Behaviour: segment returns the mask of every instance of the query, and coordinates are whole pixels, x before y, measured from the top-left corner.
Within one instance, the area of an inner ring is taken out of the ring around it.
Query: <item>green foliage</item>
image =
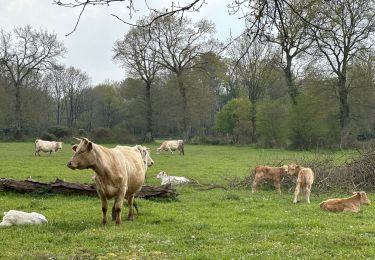
[[[250,111],[251,105],[248,99],[242,98],[236,98],[238,99],[233,99],[227,103],[217,115],[215,127],[218,132],[223,133],[229,134],[233,137],[233,141],[237,143],[245,143],[249,140],[247,138],[250,134]]]
[[[260,147],[285,147],[287,143],[288,139],[288,130],[295,125],[289,125],[289,119],[288,121],[289,111],[289,107],[288,103],[283,100],[273,100],[269,99],[263,101],[258,104],[258,115],[257,126],[258,136],[259,136],[257,145]]]
[[[49,128],[48,129],[48,133],[52,134],[53,135],[58,139],[68,137],[72,135],[72,131],[68,128],[64,126],[53,126]]]
[[[43,132],[41,136],[39,137],[43,140],[50,141],[56,141],[57,139],[55,135],[49,132]]]
[[[335,147],[339,142],[340,131],[339,126],[337,103],[332,95],[329,95],[329,92],[321,87],[322,81],[311,81],[306,82],[306,91],[298,97],[297,106],[295,106],[291,113],[289,121],[290,131],[291,147],[298,149],[312,149],[324,147]]]

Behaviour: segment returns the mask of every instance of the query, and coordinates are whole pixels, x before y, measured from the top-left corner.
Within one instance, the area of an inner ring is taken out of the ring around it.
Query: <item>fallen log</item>
[[[30,177],[25,180],[17,180],[5,178],[0,178],[0,191],[12,191],[22,193],[50,193],[74,195],[78,195],[97,196],[95,184],[86,184],[66,182],[63,180],[57,178],[54,182],[47,183],[45,182],[34,181]],[[143,185],[141,190],[135,194],[135,197],[143,198],[147,199],[158,198],[176,198],[178,194],[175,189],[170,186],[172,185],[162,185],[158,187],[149,185]]]

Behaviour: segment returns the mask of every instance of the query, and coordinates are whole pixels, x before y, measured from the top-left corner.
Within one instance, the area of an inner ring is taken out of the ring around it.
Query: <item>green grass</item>
[[[111,222],[105,228],[100,224],[101,218],[100,202],[98,198],[79,196],[17,194],[8,192],[0,192],[0,212],[14,209],[39,212],[45,215],[49,221],[48,225],[38,226],[21,226],[0,228],[0,259],[181,259],[284,259],[288,258],[315,259],[348,259],[371,258],[375,257],[375,231],[373,206],[363,207],[362,211],[356,214],[350,213],[340,214],[324,212],[319,209],[319,202],[333,196],[348,196],[348,194],[330,194],[318,195],[313,192],[310,206],[303,202],[296,205],[292,205],[292,194],[284,190],[281,196],[263,186],[258,193],[252,195],[250,190],[242,189],[198,191],[194,186],[177,187],[179,195],[176,201],[151,201],[138,199],[141,214],[132,222],[124,221],[120,227]],[[155,185],[160,184],[155,177],[161,169],[173,175],[192,177],[203,183],[219,183],[226,184],[228,180],[236,177],[243,178],[258,164],[266,164],[277,163],[282,160],[292,161],[302,157],[316,156],[309,152],[296,152],[280,150],[262,150],[249,147],[185,145],[186,155],[182,156],[165,153],[159,155],[155,154],[156,144],[151,146],[155,165],[148,171],[148,183]],[[33,143],[0,143],[0,177],[23,179],[29,176],[36,180],[51,181],[58,177],[68,181],[89,183],[93,174],[91,170],[73,171],[67,168],[66,164],[72,154],[67,144],[55,157],[44,154],[40,157],[33,156]],[[337,158],[341,160],[342,153],[337,153]],[[122,213],[124,220],[126,213]]]

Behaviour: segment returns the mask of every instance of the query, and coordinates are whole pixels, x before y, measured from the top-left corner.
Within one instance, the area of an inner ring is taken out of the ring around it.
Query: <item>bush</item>
[[[40,138],[43,140],[50,141],[56,141],[57,139],[55,135],[51,133],[47,132],[43,132]]]
[[[190,141],[191,144],[204,144],[215,145],[226,144],[228,143],[226,139],[222,137],[204,136],[194,136]]]
[[[94,138],[96,142],[112,142],[113,140],[113,134],[111,129],[109,128],[101,127],[97,127],[99,128],[95,128],[93,132],[93,138]]]
[[[49,128],[48,129],[47,131],[55,136],[56,138],[61,139],[61,138],[68,137],[72,135],[72,131],[68,128],[63,126],[53,126]]]

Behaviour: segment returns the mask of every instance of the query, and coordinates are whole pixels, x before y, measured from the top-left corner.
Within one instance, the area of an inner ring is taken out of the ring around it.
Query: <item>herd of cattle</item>
[[[121,212],[123,205],[124,199],[127,199],[129,207],[128,220],[134,220],[134,194],[139,191],[144,183],[147,169],[154,164],[150,154],[150,150],[144,146],[138,145],[132,147],[126,146],[117,146],[114,148],[108,148],[94,143],[86,138],[76,138],[80,143],[72,146],[73,154],[67,165],[71,169],[92,169],[95,173],[94,180],[95,180],[97,192],[101,200],[102,212],[102,223],[106,224],[107,220],[106,216],[108,208],[108,199],[114,198],[114,204],[112,208],[112,219],[117,224],[121,224]],[[310,204],[310,198],[311,188],[314,181],[314,172],[309,168],[294,164],[279,167],[259,166],[255,167],[254,179],[252,185],[252,193],[256,192],[257,186],[261,181],[265,180],[273,182],[277,192],[281,193],[281,181],[284,175],[288,174],[296,177],[296,184],[294,195],[293,203],[297,203],[301,189],[304,193],[306,202]],[[324,201],[320,204],[320,208],[330,211],[339,212],[358,212],[362,204],[369,204],[371,203],[366,193],[362,192],[354,192],[352,197],[348,198],[337,198]],[[63,144],[62,142],[50,142],[37,139],[35,142],[35,155],[41,151],[45,152],[54,153],[61,149]],[[183,140],[164,141],[159,148],[156,149],[158,154],[162,150],[171,152],[179,150],[180,154],[184,155],[184,144]],[[158,173],[157,178],[161,180],[161,185],[168,184],[175,185],[189,183],[189,179],[184,177],[168,176],[165,171]]]

